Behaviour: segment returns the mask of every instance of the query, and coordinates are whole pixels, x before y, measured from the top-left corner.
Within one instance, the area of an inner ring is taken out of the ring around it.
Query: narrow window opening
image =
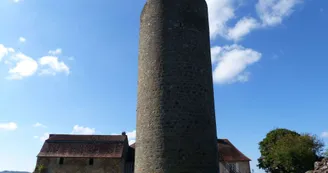
[[[91,158],[89,160],[89,165],[93,165],[94,164],[94,160],[95,159]]]
[[[61,157],[59,160],[59,164],[62,165],[64,162],[64,158]]]
[[[236,164],[234,163],[228,163],[228,171],[231,172],[236,172],[237,171],[236,166]]]

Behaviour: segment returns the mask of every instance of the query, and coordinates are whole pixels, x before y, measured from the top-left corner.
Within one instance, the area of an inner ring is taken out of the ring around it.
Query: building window
[[[95,159],[91,158],[89,160],[89,165],[93,165],[94,164],[94,160]]]
[[[59,164],[62,165],[64,162],[64,158],[61,157],[59,160]]]
[[[227,164],[228,168],[227,166],[229,172],[233,173],[237,171],[237,167],[235,163],[229,163]]]

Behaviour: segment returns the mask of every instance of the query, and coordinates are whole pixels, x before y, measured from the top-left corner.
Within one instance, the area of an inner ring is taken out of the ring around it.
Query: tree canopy
[[[294,131],[286,129],[274,129],[268,133],[264,139],[259,143],[259,148],[262,156],[258,160],[258,167],[265,170],[266,172],[277,173],[296,173],[305,172],[312,169],[315,162],[321,154],[323,147],[323,142],[314,135],[306,134],[300,134]]]

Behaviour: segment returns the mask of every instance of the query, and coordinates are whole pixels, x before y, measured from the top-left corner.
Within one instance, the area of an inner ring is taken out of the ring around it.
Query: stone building
[[[37,168],[42,168],[41,172],[48,173],[134,173],[135,144],[128,146],[128,138],[123,132],[122,135],[72,135],[50,134],[48,139],[44,143],[39,154],[37,156]],[[219,153],[219,157],[220,173],[250,173],[250,168],[249,161],[251,160],[242,153],[227,139],[218,139],[217,142]]]
[[[39,154],[37,156],[36,172],[55,173],[128,173],[132,171],[133,162],[134,158],[131,155],[130,148],[128,144],[128,139],[124,132],[122,135],[65,135],[57,134],[59,135],[50,134],[48,139],[44,143]]]
[[[220,173],[250,173],[250,163],[248,163],[252,160],[247,157],[241,152],[227,139],[218,139],[219,160]]]
[[[220,173],[250,173],[250,163],[248,163],[252,160],[250,159],[241,152],[227,139],[219,139],[218,138],[217,143],[219,154],[219,159]],[[135,149],[136,146],[137,145],[133,144],[129,146],[132,148]]]

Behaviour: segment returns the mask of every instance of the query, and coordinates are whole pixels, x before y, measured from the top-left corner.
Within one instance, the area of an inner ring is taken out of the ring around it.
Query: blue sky
[[[94,1],[66,0],[0,0],[0,136],[0,170],[23,170],[32,171],[43,140],[50,133],[99,134],[111,134],[127,131],[132,141],[135,138],[138,46],[139,16],[145,0],[139,1],[98,0]],[[258,150],[258,142],[262,140],[267,132],[279,126],[300,132],[309,132],[323,137],[324,141],[328,142],[327,110],[328,102],[327,33],[328,1],[321,0],[207,0],[209,8],[211,36],[213,73],[218,134],[220,138],[227,138],[252,160],[251,165],[255,172],[261,173],[256,167],[256,161],[260,154]]]

